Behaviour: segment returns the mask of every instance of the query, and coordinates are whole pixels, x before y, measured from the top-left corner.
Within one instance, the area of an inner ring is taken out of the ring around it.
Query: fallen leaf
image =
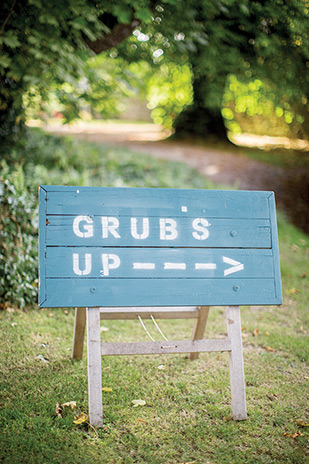
[[[272,401],[274,401],[278,399],[277,395],[270,394],[266,394],[267,398],[268,398]]]
[[[288,433],[283,433],[284,436],[288,438],[292,438],[294,439],[300,436],[302,436],[304,435],[300,432],[296,432],[292,434]]]
[[[300,248],[295,244],[292,245],[292,250],[295,252]]]
[[[308,427],[309,425],[309,423],[307,423],[303,420],[302,419],[298,419],[295,421],[299,426],[304,427]]]
[[[59,402],[57,402],[56,405],[55,411],[56,415],[60,418],[62,418],[62,408],[60,406]]]
[[[64,312],[67,316],[69,313],[69,311],[68,310],[64,310]]]
[[[104,392],[112,392],[112,388],[108,387],[103,387],[102,390]]]
[[[102,326],[100,329],[101,332],[105,332],[109,331],[109,328]]]
[[[132,400],[133,407],[143,406],[147,403],[146,402],[145,400],[137,399],[136,400]]]
[[[138,421],[143,423],[147,422],[146,421],[140,418],[137,418]]]
[[[307,274],[305,271],[300,274],[300,278],[306,278]]]
[[[76,407],[76,401],[70,401],[72,402],[67,402],[62,404],[61,406],[64,407],[70,407],[71,409],[75,409]]]
[[[268,331],[266,331],[265,334],[267,336],[269,336],[270,335]]]
[[[275,352],[276,350],[268,346],[266,346],[265,348],[264,346],[265,350],[272,352]]]
[[[258,336],[260,331],[259,328],[256,328],[253,332],[253,336],[256,337]]]
[[[158,368],[156,369],[163,370],[167,367],[164,365],[160,365],[157,367]]]
[[[86,422],[88,418],[88,416],[84,413],[83,412],[79,415],[74,417],[74,421],[73,422],[74,424],[79,425]]]
[[[289,295],[298,294],[300,293],[300,290],[293,287],[293,288],[288,289],[286,293]]]

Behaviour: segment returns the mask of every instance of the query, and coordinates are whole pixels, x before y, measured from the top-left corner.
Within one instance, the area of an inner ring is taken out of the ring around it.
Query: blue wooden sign
[[[39,191],[40,203],[40,277],[39,306],[44,307],[149,306],[226,305],[276,305],[282,303],[277,231],[274,196],[272,192],[167,189],[109,188],[84,187],[42,186]]]

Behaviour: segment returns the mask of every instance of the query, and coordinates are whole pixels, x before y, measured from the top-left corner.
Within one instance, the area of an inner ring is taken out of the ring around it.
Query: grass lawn
[[[87,369],[86,355],[81,361],[71,361],[71,352],[74,318],[74,309],[46,309],[30,308],[24,311],[11,308],[1,312],[0,363],[1,368],[0,381],[0,462],[10,464],[20,463],[33,464],[136,463],[163,464],[194,463],[198,464],[251,463],[303,463],[308,462],[308,317],[308,274],[309,238],[279,215],[279,234],[284,302],[281,307],[242,308],[242,319],[248,417],[248,421],[234,422],[231,418],[228,361],[228,354],[205,353],[192,363],[183,355],[108,357],[102,360],[104,428],[95,430],[86,423],[74,424],[74,417],[88,412]],[[102,339],[108,341],[147,340],[147,336],[138,321],[103,321],[102,326]],[[160,321],[160,327],[169,339],[190,338],[193,323],[187,320],[177,321]],[[206,332],[208,338],[225,335],[224,307],[211,310]],[[179,171],[175,163],[162,162],[162,174],[156,160],[157,179],[175,178]],[[197,187],[204,187],[190,169],[187,176],[181,171],[182,181],[186,178],[186,187],[194,187],[190,179],[200,182]],[[122,156],[123,163],[133,170],[133,154],[130,160]],[[145,405],[135,407],[131,402],[136,399],[145,400]],[[149,162],[149,182],[153,180],[153,165]],[[76,408],[60,405],[75,401]],[[116,157],[108,161],[115,170]],[[144,168],[140,167],[137,178],[142,178]],[[122,184],[115,173],[116,185]],[[113,184],[111,175],[108,179]]]

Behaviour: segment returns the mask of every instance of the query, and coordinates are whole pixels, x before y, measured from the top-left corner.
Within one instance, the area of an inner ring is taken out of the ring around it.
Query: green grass
[[[236,156],[244,156],[259,162],[280,167],[284,169],[300,169],[309,167],[309,151],[305,150],[277,147],[260,148],[258,147],[247,147],[235,144],[226,140],[219,140],[210,138],[204,139],[206,138],[188,137],[183,139],[185,143],[190,144],[194,143],[205,148],[211,148],[230,153]],[[173,135],[170,139],[177,141],[177,137]]]
[[[26,311],[8,308],[0,313],[1,336],[0,341],[0,462],[8,464],[85,464],[129,464],[133,463],[164,464],[192,463],[199,464],[218,464],[231,463],[250,464],[285,463],[298,464],[308,462],[308,428],[301,425],[308,423],[308,309],[308,273],[309,237],[291,225],[281,213],[279,219],[279,235],[284,303],[281,307],[242,308],[242,317],[248,420],[243,422],[234,422],[231,418],[231,407],[227,353],[202,353],[197,361],[191,362],[183,355],[102,358],[102,378],[104,387],[109,387],[113,391],[103,392],[104,428],[95,430],[86,424],[74,425],[74,416],[88,411],[87,376],[86,356],[79,362],[70,360],[75,310],[30,308]],[[113,185],[165,186],[205,188],[208,184],[192,170],[178,163],[159,162],[150,158],[106,148],[104,177]],[[147,336],[137,321],[103,321],[102,338],[107,341],[147,340]],[[188,320],[160,322],[160,327],[169,339],[190,338],[193,323]],[[224,308],[212,308],[207,327],[207,338],[225,335]],[[76,410],[65,407],[61,418],[56,415],[56,405],[76,400]],[[90,145],[86,162],[95,170],[95,146]],[[132,402],[135,398],[146,400],[146,405],[134,408]],[[109,174],[108,162],[114,174]]]
[[[296,168],[309,167],[309,151],[304,151],[281,148],[275,148],[267,150],[266,149],[250,148],[242,148],[239,152],[250,158],[260,162],[277,166],[287,169]]]

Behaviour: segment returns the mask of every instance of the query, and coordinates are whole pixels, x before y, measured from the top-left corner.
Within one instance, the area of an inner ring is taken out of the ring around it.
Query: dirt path
[[[158,127],[151,124],[138,125],[134,124],[108,124],[104,125],[90,124],[78,124],[73,126],[49,126],[44,129],[55,134],[62,135],[73,135],[77,138],[118,146],[122,146],[139,153],[147,153],[159,158],[178,161],[186,163],[200,172],[207,178],[216,183],[247,190],[270,190],[275,192],[279,201],[281,196],[281,186],[285,173],[283,169],[252,160],[243,155],[201,146],[178,142],[164,140],[167,134],[161,131]]]

